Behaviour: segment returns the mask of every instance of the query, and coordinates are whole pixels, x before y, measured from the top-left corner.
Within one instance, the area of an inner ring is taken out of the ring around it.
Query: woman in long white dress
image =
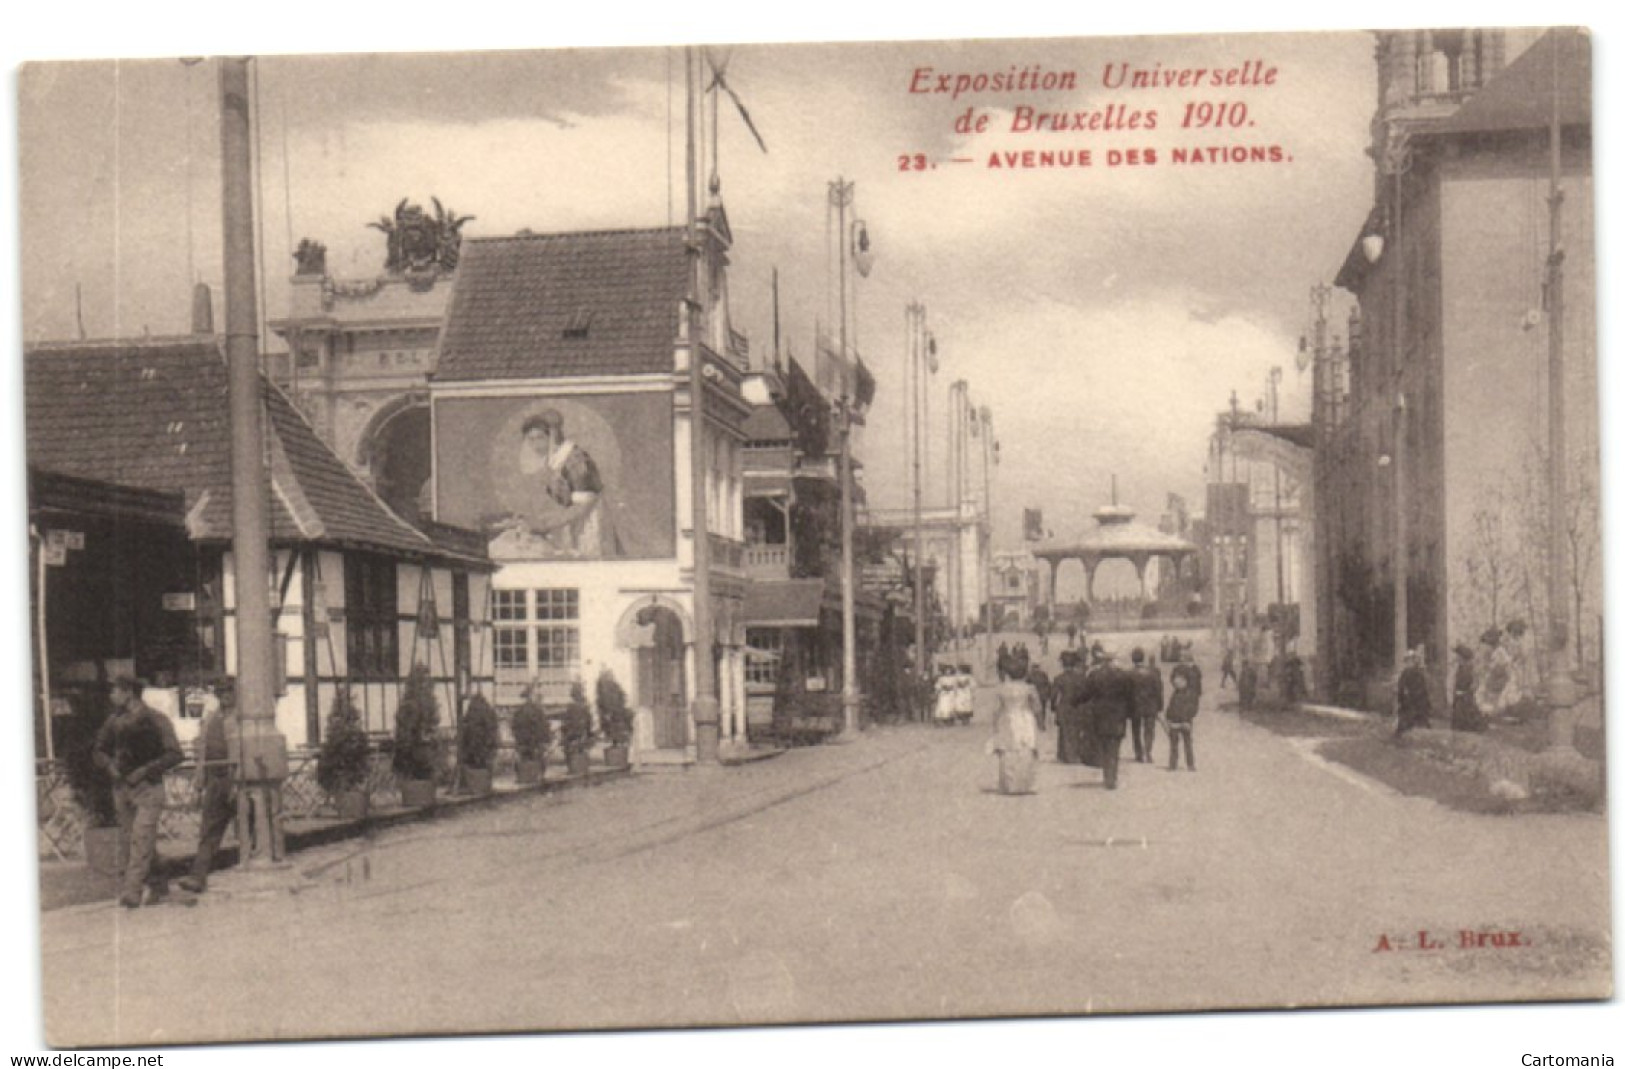
[[[1037,742],[1037,723],[1038,697],[1036,689],[1026,681],[1026,669],[1017,665],[1017,673],[999,684],[996,692],[999,702],[994,724],[994,734],[987,744],[987,749],[998,757],[998,791],[1002,794],[1033,794],[1038,761]]]
[[[958,678],[951,667],[945,666],[940,671],[934,685],[935,695],[933,710],[933,721],[938,725],[951,724],[955,720],[957,708]]]
[[[955,704],[955,716],[960,723],[967,724],[974,718],[976,684],[971,665],[961,663],[958,667],[959,674],[956,681]]]

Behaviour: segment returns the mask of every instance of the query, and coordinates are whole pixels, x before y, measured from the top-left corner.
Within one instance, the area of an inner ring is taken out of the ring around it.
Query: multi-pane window
[[[745,670],[746,684],[770,686],[776,685],[783,653],[783,632],[776,629],[752,628],[747,630],[747,644]]]
[[[539,684],[542,700],[553,704],[567,701],[571,684],[580,680],[579,592],[574,589],[541,589],[537,590],[496,590],[492,592],[493,648],[498,683],[516,692],[533,683]]]
[[[345,614],[348,663],[351,678],[367,680],[392,680],[400,677],[396,563],[387,558],[365,554],[347,554],[345,558]]]

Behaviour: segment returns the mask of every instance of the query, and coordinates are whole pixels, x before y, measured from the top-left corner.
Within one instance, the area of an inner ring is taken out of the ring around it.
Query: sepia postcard
[[[1591,30],[1461,24],[1384,30],[531,48],[525,33],[492,49],[29,59],[15,72],[19,291],[14,335],[28,524],[26,621],[12,644],[29,679],[37,901],[38,1029],[59,1050],[840,1024],[953,1022],[1291,1009],[1283,1035],[1316,1010],[1612,1002],[1614,981],[1605,716],[1604,476]],[[1613,1065],[1588,1016],[1570,1033],[1542,1024],[1508,1065]],[[1202,1018],[1240,1044],[1260,1018]],[[1340,1026],[1379,1031],[1393,1016],[1376,1010]],[[535,1047],[460,1048],[526,1059]]]

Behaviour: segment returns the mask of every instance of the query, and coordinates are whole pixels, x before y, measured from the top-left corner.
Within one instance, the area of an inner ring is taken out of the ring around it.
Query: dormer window
[[[566,339],[584,339],[588,337],[594,314],[590,310],[582,309],[577,309],[570,317],[562,331],[562,337]]]

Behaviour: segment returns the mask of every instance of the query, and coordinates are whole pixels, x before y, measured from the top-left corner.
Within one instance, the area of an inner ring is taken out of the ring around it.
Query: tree
[[[1485,628],[1500,626],[1510,611],[1524,607],[1523,572],[1521,568],[1516,516],[1512,516],[1506,488],[1497,485],[1480,487],[1476,497],[1470,532],[1452,602],[1453,628],[1458,634],[1476,635]]]
[[[1572,594],[1572,628],[1575,662],[1578,667],[1585,667],[1584,629],[1587,620],[1600,619],[1600,607],[1597,603],[1601,585],[1598,571],[1600,543],[1600,527],[1598,481],[1598,462],[1594,453],[1585,451],[1572,454],[1569,461],[1566,510],[1566,542],[1570,557],[1570,579]]]

